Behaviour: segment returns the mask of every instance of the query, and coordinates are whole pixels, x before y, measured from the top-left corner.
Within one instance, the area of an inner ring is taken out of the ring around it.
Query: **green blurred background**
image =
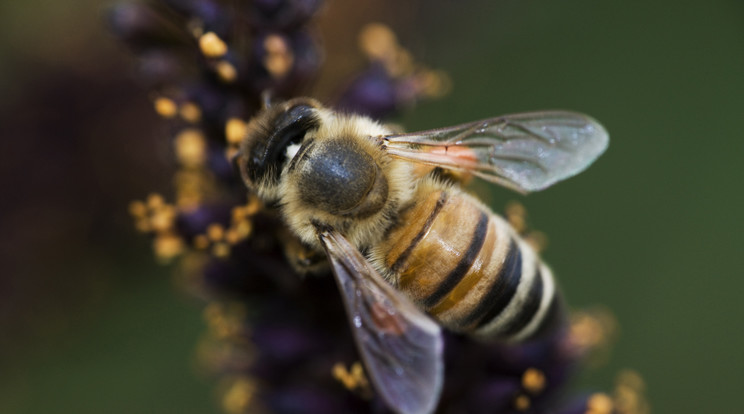
[[[614,376],[623,367],[638,370],[646,381],[648,397],[655,413],[735,412],[741,409],[736,394],[744,387],[744,306],[737,297],[744,289],[742,250],[744,243],[742,182],[744,146],[744,3],[736,0],[603,2],[584,0],[486,0],[462,2],[440,0],[402,5],[384,1],[385,13],[360,9],[339,26],[379,18],[391,24],[419,60],[450,73],[455,88],[443,100],[422,104],[401,119],[409,130],[448,125],[498,114],[548,108],[567,108],[589,113],[603,123],[611,133],[610,150],[584,174],[543,192],[522,198],[502,189],[481,194],[497,210],[514,198],[527,205],[532,225],[548,234],[550,243],[544,257],[553,267],[573,307],[604,305],[615,313],[621,328],[608,364],[582,377],[579,386],[611,389]],[[130,56],[105,33],[102,12],[107,3],[91,0],[58,2],[31,0],[0,3],[0,129],[2,137],[0,240],[3,268],[0,279],[0,413],[46,413],[217,412],[210,381],[195,372],[192,350],[203,329],[199,303],[173,290],[168,269],[153,264],[146,239],[134,233],[126,211],[128,201],[154,191],[169,192],[170,162],[165,129],[152,112],[147,94],[133,79]]]

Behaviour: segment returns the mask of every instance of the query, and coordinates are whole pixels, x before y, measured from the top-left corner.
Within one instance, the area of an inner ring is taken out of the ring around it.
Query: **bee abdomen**
[[[509,340],[522,340],[543,329],[545,325],[554,319],[549,316],[554,310],[555,284],[550,271],[527,244],[521,240],[506,222],[466,195],[456,190],[441,190],[430,193],[418,204],[403,214],[401,222],[406,224],[391,231],[386,241],[385,265],[397,280],[398,288],[449,329],[485,337]]]

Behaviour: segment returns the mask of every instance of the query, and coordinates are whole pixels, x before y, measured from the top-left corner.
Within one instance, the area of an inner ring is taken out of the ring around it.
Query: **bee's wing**
[[[355,340],[364,362],[369,377],[376,390],[391,409],[400,414],[421,414],[433,412],[438,402],[443,380],[443,345],[440,327],[410,301],[394,289],[342,235],[333,230],[319,230],[319,236],[330,260],[335,277],[340,289]]]
[[[386,136],[382,138],[390,155],[412,161],[457,170],[464,170],[489,181],[497,183],[521,192],[538,191],[584,170],[607,148],[609,140],[606,130],[594,119],[579,113],[563,111],[545,111],[508,115],[455,126],[413,133]]]

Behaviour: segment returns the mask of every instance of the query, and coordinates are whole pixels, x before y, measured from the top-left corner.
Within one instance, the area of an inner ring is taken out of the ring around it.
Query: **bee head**
[[[243,180],[248,187],[257,191],[261,194],[268,195],[275,193],[282,169],[290,157],[287,150],[294,146],[299,146],[308,131],[317,128],[320,122],[316,114],[316,108],[321,105],[313,100],[305,98],[292,100],[265,108],[251,120],[248,126],[248,131],[242,143],[237,161]]]

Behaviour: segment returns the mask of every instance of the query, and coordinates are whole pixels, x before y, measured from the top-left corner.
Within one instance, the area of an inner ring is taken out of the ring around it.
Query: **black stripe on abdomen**
[[[540,338],[548,336],[561,329],[565,329],[567,323],[563,300],[561,296],[560,291],[556,289],[548,307],[539,324],[535,331],[522,340],[527,340]]]
[[[537,270],[525,300],[512,319],[506,322],[504,326],[498,330],[498,335],[510,336],[516,334],[526,327],[533,319],[540,307],[543,293],[543,281],[541,273]]]
[[[520,249],[513,239],[511,240],[507,254],[503,264],[495,278],[495,282],[486,293],[472,312],[466,316],[462,322],[462,326],[469,326],[475,323],[477,328],[485,325],[499,315],[510,302],[515,294],[521,278],[522,264],[522,257]]]
[[[406,248],[395,261],[390,268],[393,273],[399,273],[412,253],[414,249],[423,238],[429,231],[438,215],[448,200],[448,194],[446,191],[442,191],[433,209],[422,227]]]
[[[472,240],[466,252],[453,270],[446,276],[433,293],[423,300],[423,304],[426,309],[431,308],[442,300],[445,296],[451,292],[467,273],[470,269],[478,256],[486,238],[488,227],[489,218],[485,212],[481,212],[478,222],[475,228]]]

